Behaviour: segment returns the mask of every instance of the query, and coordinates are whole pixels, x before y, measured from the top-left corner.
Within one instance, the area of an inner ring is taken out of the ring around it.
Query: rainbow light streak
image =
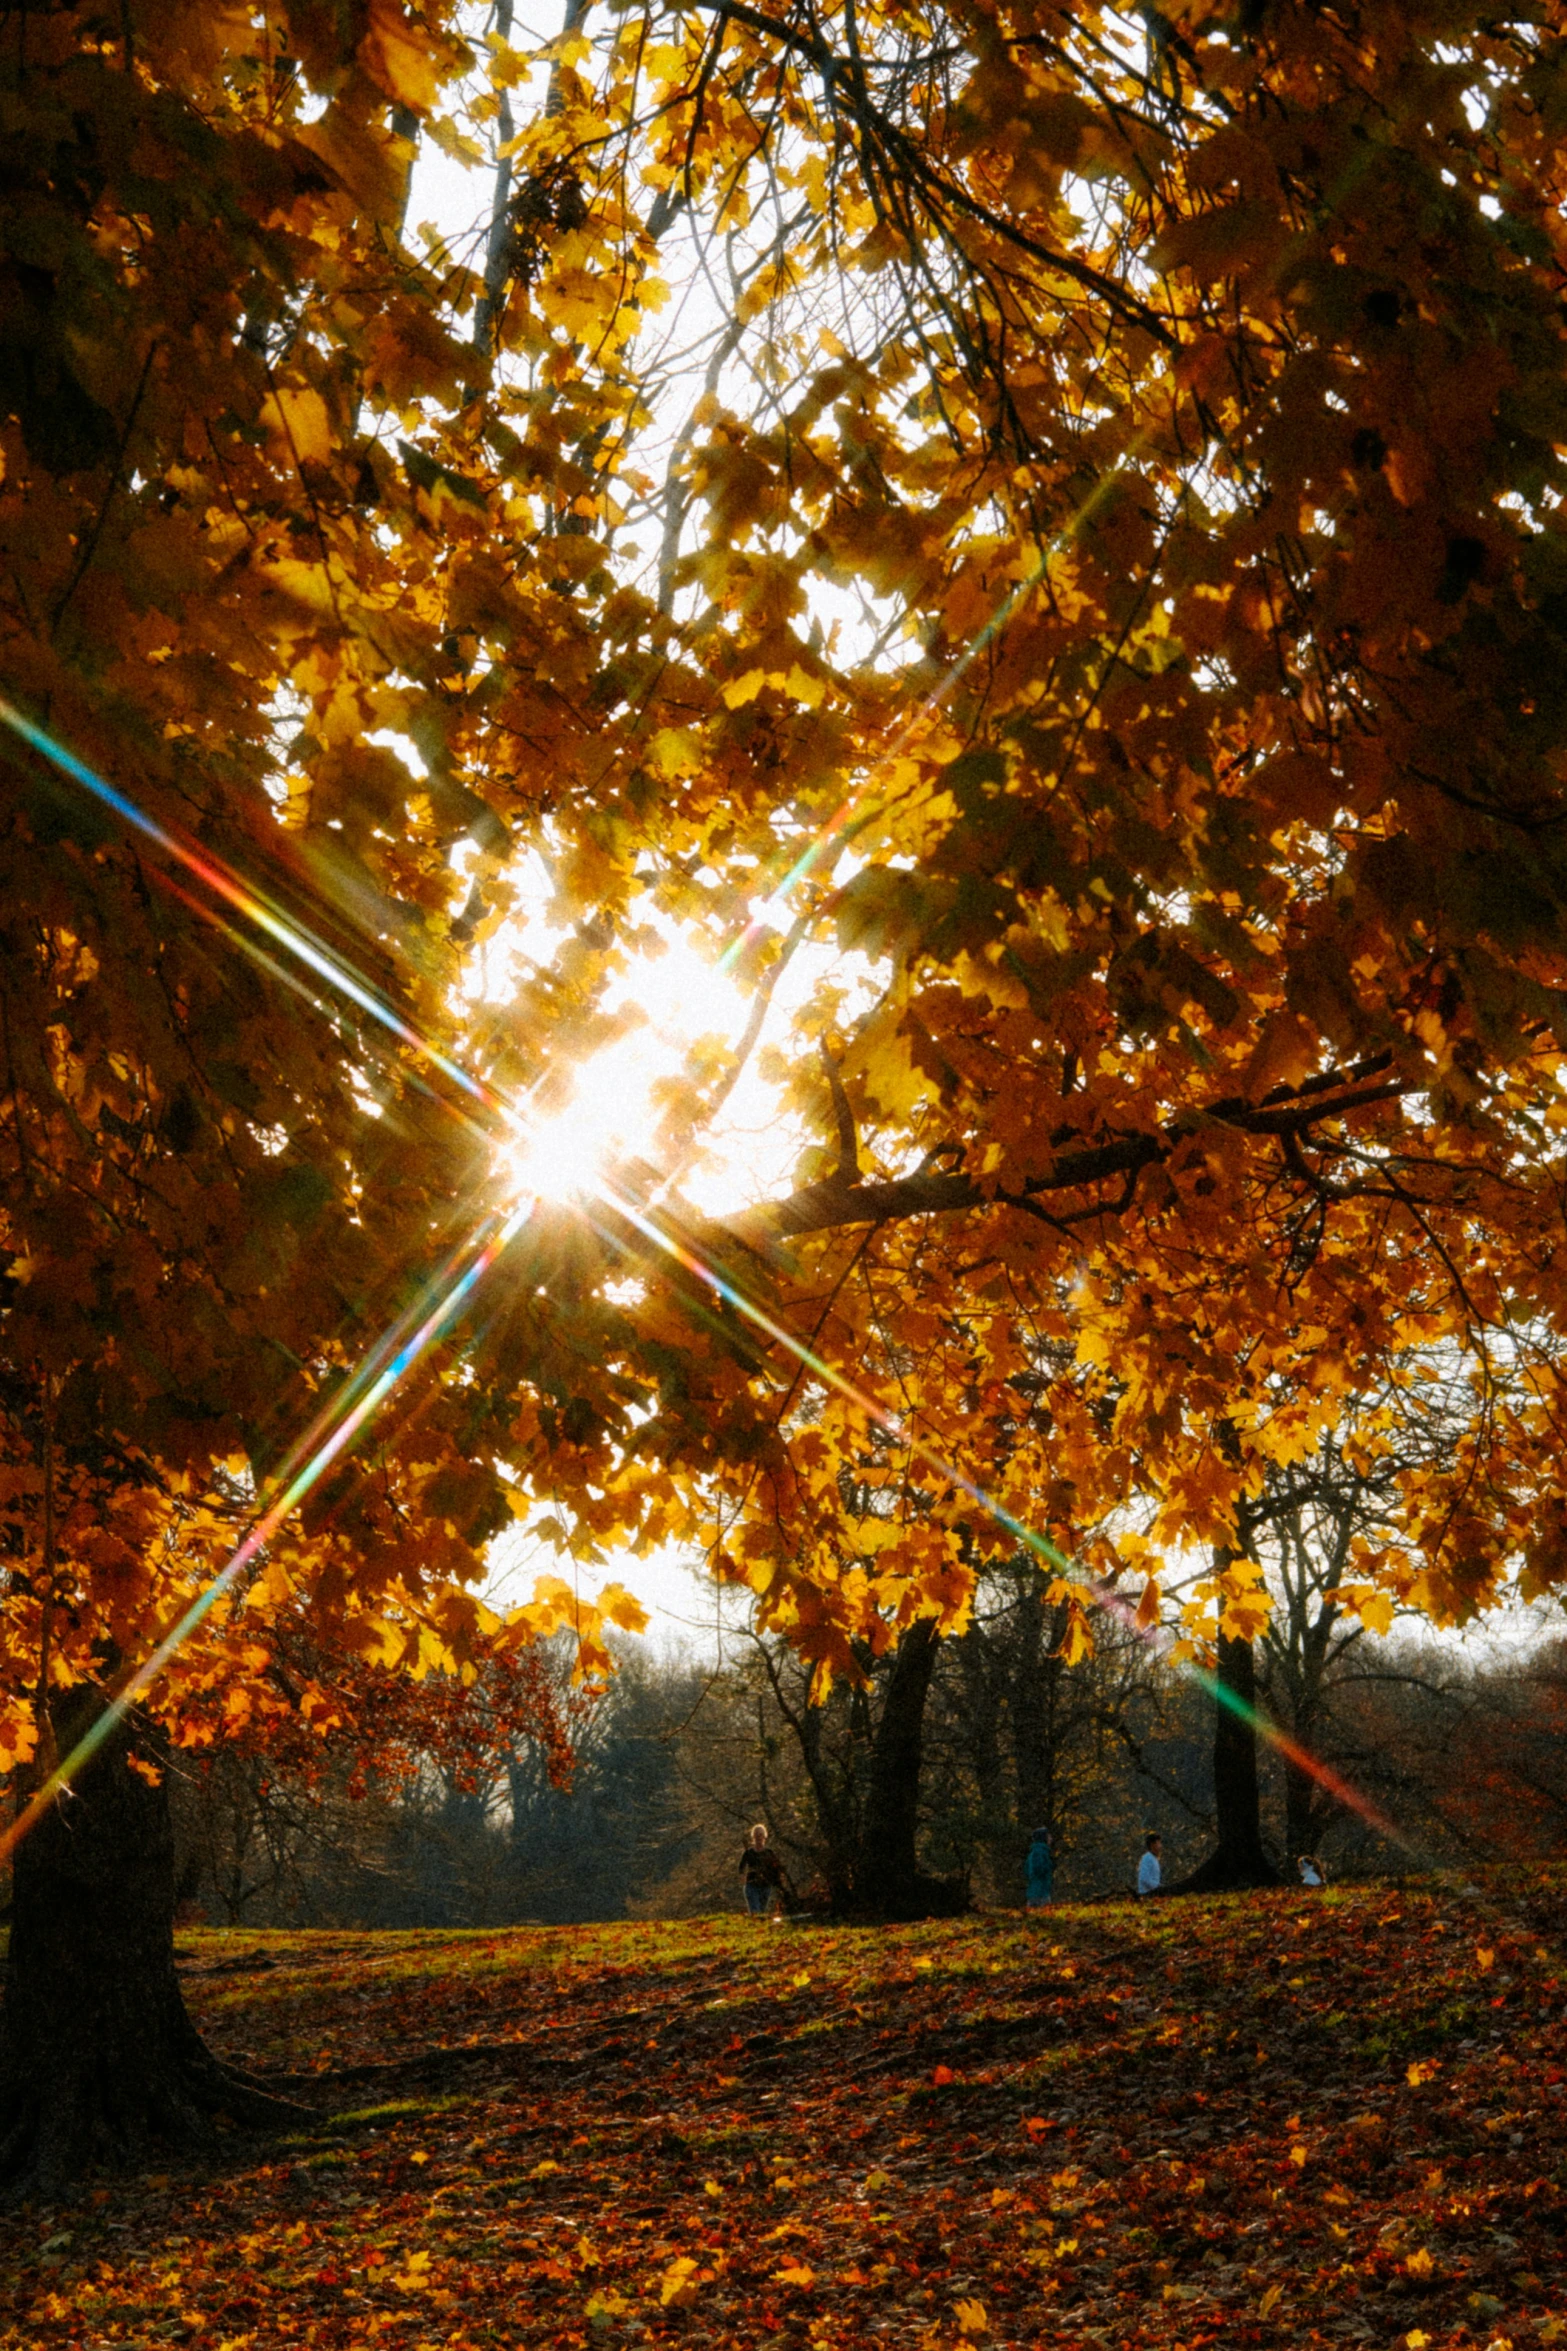
[[[530,1197],[502,1219],[489,1219],[490,1232],[465,1246],[428,1286],[420,1299],[379,1342],[294,1447],[276,1475],[286,1482],[217,1576],[191,1602],[163,1640],[142,1663],[0,1837],[1,1864],[106,1741],[179,1650],[339,1456],[353,1443],[378,1408],[431,1344],[460,1314],[487,1272],[532,1216],[535,1203]]]
[[[217,896],[278,943],[454,1084],[492,1111],[503,1108],[499,1095],[430,1043],[381,995],[276,903],[208,851],[199,850],[164,827],[0,695],[0,720],[49,762],[187,870]]]
[[[460,1314],[491,1265],[534,1213],[532,1197],[464,1245],[372,1348],[291,1449],[276,1474],[283,1487],[215,1579],[195,1599],[0,1838],[1,1863],[92,1757],[318,1481],[349,1446],[434,1338]],[[491,1112],[504,1107],[498,1095],[425,1040],[392,1006],[271,900],[245,883],[224,863],[180,841],[1,696],[0,716],[21,738],[349,1000]],[[952,1463],[606,1182],[599,1187],[603,1202],[832,1388],[948,1486],[966,1495],[1045,1565],[1082,1585],[1103,1605],[1144,1633],[1119,1593],[1097,1579],[1084,1578],[1073,1562]],[[912,715],[895,745],[835,813],[764,904],[773,907],[817,864],[863,804],[874,778],[1010,618],[1047,570],[1049,559],[1117,479],[1113,472],[1095,490]],[[1183,1661],[1181,1670],[1381,1832],[1404,1844],[1396,1828],[1345,1782],[1204,1669]],[[282,983],[299,991],[303,985],[267,952],[164,877],[177,894]],[[726,968],[764,926],[757,916],[726,951],[717,968]]]
[[[1413,1854],[1421,1850],[1384,1814],[1349,1783],[1221,1681],[1217,1675],[1191,1661],[1179,1661],[1177,1668],[1223,1707],[1271,1743],[1286,1760],[1316,1780],[1328,1794],[1359,1814],[1375,1831]],[[1129,1617],[1131,1612],[1120,1601],[1120,1607]]]
[[[320,996],[307,982],[227,918],[205,904],[165,871],[158,875],[163,887],[275,982],[320,1011]],[[463,1123],[471,1133],[487,1141],[493,1140],[493,1124],[480,1121],[451,1103],[415,1071],[404,1071],[402,1081]]]
[[[599,1186],[600,1199],[702,1284],[715,1290],[758,1329],[777,1342],[948,1486],[973,1500],[988,1516],[1044,1563],[1071,1580],[1145,1640],[1158,1640],[1157,1628],[1143,1627],[1121,1593],[1101,1579],[1086,1576],[1060,1549],[1017,1519],[1003,1504],[888,1410],[752,1301],[727,1278],[645,1215],[639,1207],[605,1182]],[[1189,1660],[1173,1660],[1175,1668],[1277,1749],[1291,1763],[1316,1780],[1330,1795],[1352,1808],[1379,1833],[1410,1852],[1418,1850],[1390,1820],[1339,1775],[1221,1681],[1215,1673]]]

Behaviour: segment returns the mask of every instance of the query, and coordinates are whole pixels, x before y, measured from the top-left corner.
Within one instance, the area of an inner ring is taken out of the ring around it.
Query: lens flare
[[[519,1111],[424,1038],[386,998],[274,901],[215,858],[160,825],[2,697],[0,720],[58,769],[156,845],[214,894],[471,1098],[508,1122],[501,1160],[519,1203],[501,1225],[483,1229],[426,1293],[427,1313],[400,1318],[316,1419],[277,1474],[280,1490],[234,1555],[0,1839],[3,1859],[161,1673],[172,1657],[433,1341],[466,1306],[484,1275],[541,1199],[605,1205],[832,1388],[952,1489],[966,1495],[1036,1558],[1135,1625],[1136,1617],[1114,1589],[1090,1577],[861,1388],[838,1371],[623,1193],[610,1173],[651,1130],[652,1078],[641,1065],[602,1056],[577,1074],[573,1095],[564,1107],[540,1118]],[[726,975],[764,932],[789,896],[857,826],[880,813],[873,790],[924,724],[1047,575],[1050,562],[1111,492],[1146,442],[1146,434],[1096,485],[1043,549],[1032,567],[919,702],[890,746],[816,833],[713,968]],[[1204,1669],[1186,1662],[1180,1669],[1385,1835],[1408,1841],[1352,1788]],[[211,912],[234,944],[259,957],[262,951]]]
[[[513,1121],[513,1138],[499,1153],[499,1166],[509,1187],[518,1195],[565,1204],[587,1201],[607,1182],[610,1169],[650,1144],[654,1122],[652,1093],[657,1074],[646,1036],[636,1031],[601,1051],[572,1075],[564,1107],[541,1114],[530,1106]]]
[[[528,1220],[532,1204],[522,1204],[503,1220],[496,1220],[457,1253],[329,1401],[274,1475],[274,1496],[217,1576],[195,1597],[166,1636],[119,1689],[83,1737],[56,1766],[0,1838],[2,1864],[162,1674],[175,1655],[260,1554],[334,1462],[350,1448],[380,1406],[463,1311],[486,1273]]]
[[[199,881],[216,897],[273,940],[426,1063],[490,1111],[502,1107],[499,1095],[426,1039],[391,1002],[278,903],[208,850],[200,849],[156,821],[44,729],[0,696],[0,720],[40,755]]]
[[[1024,1548],[1153,1646],[1162,1640],[1158,1628],[1141,1626],[1135,1611],[1113,1585],[1088,1574],[1049,1540],[1024,1524],[998,1499],[908,1426],[904,1419],[834,1367],[634,1201],[605,1184],[599,1194],[603,1202],[692,1277],[721,1296],[757,1329],[772,1339],[948,1487],[970,1499]],[[1163,1661],[1235,1716],[1379,1833],[1413,1855],[1420,1849],[1370,1800],[1206,1668],[1192,1660],[1168,1657]]]

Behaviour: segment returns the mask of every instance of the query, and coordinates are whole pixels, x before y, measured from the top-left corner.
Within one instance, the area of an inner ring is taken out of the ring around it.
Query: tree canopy
[[[557,1103],[614,1027],[604,1001],[662,923],[726,952],[758,1010],[791,962],[822,975],[762,1046],[785,1101],[816,1132],[789,1195],[719,1220],[681,1200],[688,1157],[756,1039],[698,1040],[638,1161],[532,1218],[486,1277],[480,1309],[255,1588],[306,1586],[352,1644],[460,1657],[485,1543],[514,1512],[587,1560],[678,1539],[763,1594],[767,1621],[839,1672],[920,1616],[961,1623],[977,1561],[1028,1528],[1156,1608],[1160,1558],[1198,1542],[1223,1552],[1200,1621],[1244,1630],[1257,1583],[1238,1538],[1245,1501],[1330,1436],[1361,1466],[1408,1453],[1395,1541],[1363,1549],[1355,1582],[1446,1617],[1559,1578],[1563,985],[1562,49],[1552,14],[1413,7],[583,9],[540,48],[498,11],[137,8],[9,20],[6,357],[0,639],[11,698],[141,808],[291,910],[499,1104]],[[191,909],[193,886],[20,752],[7,827],[5,1198],[13,1755],[40,1687],[165,1622],[170,1537],[190,1583],[329,1385],[516,1182],[497,1124],[347,1003]],[[459,985],[467,960],[526,911],[528,850],[562,944],[498,1001]],[[405,220],[411,168],[436,150],[495,194],[472,240]],[[131,1515],[83,1533],[57,1624],[54,1477],[113,1484]]]

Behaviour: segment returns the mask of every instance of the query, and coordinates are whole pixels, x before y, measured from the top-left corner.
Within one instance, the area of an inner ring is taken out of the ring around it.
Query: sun
[[[660,953],[630,957],[601,1008],[626,1023],[618,1036],[570,1072],[551,1073],[547,1109],[522,1108],[502,1154],[503,1172],[515,1195],[568,1206],[603,1196],[617,1169],[633,1159],[656,1166],[659,1160],[660,1083],[680,1075],[698,1041],[735,1040],[744,1027],[749,1001],[735,983],[677,934]]]
[[[654,1084],[670,1065],[657,1037],[637,1028],[604,1049],[572,1074],[565,1103],[540,1117],[524,1112],[504,1153],[505,1170],[518,1195],[564,1205],[586,1201],[602,1193],[613,1169],[631,1158],[645,1158],[654,1148],[656,1117],[652,1096]]]

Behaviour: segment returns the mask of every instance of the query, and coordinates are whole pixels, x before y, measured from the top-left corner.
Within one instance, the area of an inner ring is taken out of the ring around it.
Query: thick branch
[[[1133,1179],[1146,1167],[1166,1160],[1206,1124],[1215,1123],[1260,1136],[1299,1135],[1316,1123],[1403,1096],[1411,1088],[1399,1077],[1372,1081],[1370,1068],[1343,1072],[1252,1106],[1240,1100],[1220,1102],[1204,1114],[1183,1116],[1155,1133],[1119,1138],[1091,1148],[1063,1151],[1050,1168],[1029,1179],[1018,1193],[990,1192],[969,1173],[930,1168],[884,1181],[851,1180],[842,1170],[802,1188],[781,1201],[728,1220],[720,1229],[752,1246],[856,1224],[881,1224],[921,1216],[1009,1205],[1025,1206],[1041,1195],[1089,1188],[1114,1178]],[[1105,1213],[1129,1206],[1130,1185]]]

